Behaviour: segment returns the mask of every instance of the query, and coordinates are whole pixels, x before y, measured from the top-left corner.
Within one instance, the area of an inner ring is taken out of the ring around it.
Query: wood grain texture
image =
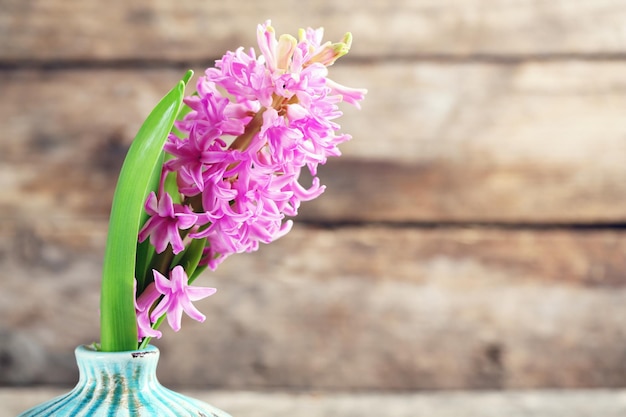
[[[260,415],[314,417],[329,415],[336,417],[351,417],[370,414],[374,409],[378,417],[486,417],[486,410],[493,416],[522,417],[587,417],[591,416],[622,417],[626,414],[626,389],[598,390],[493,391],[394,393],[359,393],[277,390],[256,392],[252,391],[219,391],[209,390],[184,390],[185,394],[222,408],[239,417],[256,417]],[[13,417],[28,407],[66,393],[63,388],[0,388],[0,402],[4,406],[0,411],[0,417]]]
[[[204,275],[202,285],[219,287],[218,294],[198,304],[208,319],[203,325],[187,320],[180,335],[167,334],[158,344],[164,352],[159,375],[166,384],[190,387],[352,389],[375,390],[615,387],[625,386],[626,206],[626,9],[620,0],[533,1],[529,0],[399,0],[395,2],[277,1],[272,2],[124,1],[5,0],[0,2],[0,333],[0,384],[74,383],[76,376],[73,347],[96,340],[100,270],[112,193],[124,155],[143,118],[190,66],[198,73],[226,50],[255,43],[255,24],[271,17],[278,32],[293,32],[301,26],[325,26],[329,39],[338,39],[349,29],[355,37],[353,53],[330,69],[332,79],[370,90],[361,111],[346,106],[342,127],[355,138],[341,147],[345,156],[320,168],[321,179],[328,187],[323,197],[303,205],[294,232],[256,253],[232,257],[215,272]]]
[[[332,70],[338,80],[369,88],[369,95],[361,111],[346,107],[343,128],[355,137],[342,147],[344,157],[320,169],[322,179],[329,185],[327,195],[303,207],[303,216],[312,221],[467,221],[523,223],[622,222],[626,217],[626,120],[626,64],[609,62],[602,63],[567,62],[511,65],[456,65],[396,63],[363,65],[339,65]],[[0,73],[0,85],[4,99],[0,104],[0,123],[4,126],[0,207],[7,216],[34,222],[36,218],[107,218],[114,183],[128,144],[150,108],[181,75],[179,70],[76,70],[59,72],[13,71]]]
[[[270,17],[281,33],[294,33],[299,27],[324,26],[330,38],[339,38],[346,31],[352,31],[356,39],[354,56],[378,59],[387,56],[445,55],[464,56],[486,55],[623,54],[626,41],[623,23],[626,18],[626,11],[621,0],[588,0],[538,2],[530,0],[494,0],[486,2],[477,0],[400,0],[392,2],[333,1],[325,0],[302,2],[283,0],[268,2],[243,1],[211,2],[197,0],[171,1],[137,1],[111,0],[105,3],[93,0],[70,2],[59,0],[4,0],[0,6],[0,60],[70,60],[89,61],[154,59],[168,61],[207,59],[219,56],[227,49],[254,45],[256,25]]]
[[[201,285],[218,287],[218,294],[196,304],[208,317],[202,324],[186,320],[180,335],[165,329],[165,337],[156,343],[163,351],[159,375],[166,384],[236,388],[268,388],[280,386],[320,389],[441,389],[618,387],[626,383],[623,346],[626,342],[623,265],[626,254],[626,233],[613,231],[579,233],[566,230],[539,231],[460,228],[426,229],[371,227],[352,227],[329,230],[299,226],[289,235],[255,253],[229,258],[217,272],[203,275]],[[69,250],[42,231],[21,232],[16,241],[7,228],[0,236],[3,264],[0,312],[4,325],[15,330],[2,341],[6,356],[14,359],[3,362],[2,382],[16,382],[9,378],[71,384],[76,371],[71,352],[76,340],[88,342],[97,337],[97,313],[92,307],[97,300],[97,250]],[[39,362],[55,372],[40,375]]]

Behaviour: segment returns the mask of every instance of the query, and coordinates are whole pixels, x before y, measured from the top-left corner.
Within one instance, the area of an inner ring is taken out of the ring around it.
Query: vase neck
[[[79,346],[75,351],[76,358],[79,370],[79,384],[89,381],[106,386],[111,385],[119,389],[124,388],[140,389],[158,383],[156,376],[156,369],[159,357],[159,350],[153,346],[149,346],[145,349],[135,351],[119,352],[106,352],[96,351],[86,346]]]

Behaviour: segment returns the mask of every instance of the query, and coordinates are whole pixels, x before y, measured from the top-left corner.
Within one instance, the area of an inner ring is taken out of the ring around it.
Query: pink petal
[[[180,304],[181,310],[181,315],[183,309],[187,315],[191,318],[195,320],[201,322],[205,322],[206,316],[201,313],[191,302],[190,300],[186,299],[182,299]]]
[[[166,294],[170,292],[171,290],[171,281],[168,279],[158,271],[154,269],[153,270],[154,283],[157,290],[162,294]]]
[[[158,206],[158,213],[160,217],[169,218],[174,218],[174,210],[172,197],[167,193],[163,193],[159,201]]]
[[[196,301],[205,298],[214,294],[217,292],[216,288],[188,286],[186,290],[186,294],[191,301]]]
[[[181,327],[183,308],[179,301],[178,303],[174,303],[172,307],[167,311],[167,319],[170,326],[175,332],[180,331]]]
[[[151,192],[148,197],[144,206],[146,211],[149,215],[156,215],[158,212],[158,203],[156,195],[154,192]]]

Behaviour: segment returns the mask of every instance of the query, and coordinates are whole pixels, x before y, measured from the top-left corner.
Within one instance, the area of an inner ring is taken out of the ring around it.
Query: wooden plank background
[[[72,348],[97,339],[99,278],[110,200],[118,171],[131,138],[153,105],[191,67],[199,74],[226,50],[254,45],[256,25],[269,17],[278,31],[294,33],[299,27],[324,26],[331,40],[350,30],[354,36],[353,52],[330,69],[334,80],[370,90],[361,111],[346,107],[342,127],[355,138],[341,148],[345,156],[319,169],[328,192],[305,206],[293,233],[254,254],[233,256],[203,282],[220,289],[217,295],[199,304],[208,317],[204,325],[186,321],[181,333],[155,342],[164,351],[159,373],[165,383],[190,387],[402,390],[443,389],[615,387],[626,385],[626,23],[626,7],[618,0],[536,2],[528,0],[404,0],[374,4],[352,1],[271,2],[135,1],[0,0],[0,285],[0,384],[71,384],[75,377]]]

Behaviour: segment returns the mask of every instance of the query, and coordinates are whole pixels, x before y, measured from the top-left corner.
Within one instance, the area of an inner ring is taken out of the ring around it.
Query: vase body
[[[78,346],[75,351],[79,372],[79,380],[75,388],[68,393],[26,411],[17,417],[70,416],[89,416],[93,417],[106,416],[132,416],[141,417],[145,416],[174,417],[190,416],[199,417],[232,417],[228,414],[205,403],[188,397],[167,389],[158,382],[156,375],[156,369],[159,357],[159,350],[153,345],[141,350],[122,352],[99,352],[87,346]]]

